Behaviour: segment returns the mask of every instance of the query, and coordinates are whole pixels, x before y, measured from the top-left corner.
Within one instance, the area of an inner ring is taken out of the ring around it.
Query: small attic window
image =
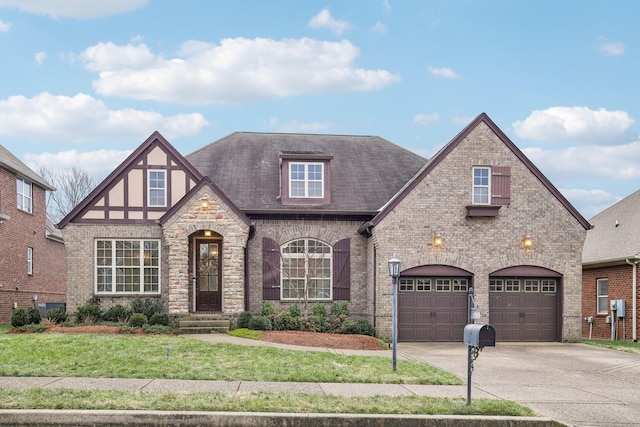
[[[330,196],[329,192],[330,186],[330,170],[329,165],[332,157],[320,152],[310,151],[284,151],[280,153],[281,175],[281,198],[284,205],[322,205],[330,203]]]

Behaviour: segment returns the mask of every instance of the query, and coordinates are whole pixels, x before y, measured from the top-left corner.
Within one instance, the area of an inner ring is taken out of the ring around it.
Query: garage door
[[[398,281],[398,341],[434,341],[453,342],[462,340],[464,327],[467,323],[468,318],[467,303],[470,278],[463,277],[400,277]]]
[[[559,280],[555,278],[533,277],[522,278],[506,277],[491,277],[490,282],[490,293],[489,297],[490,311],[490,324],[496,329],[496,341],[557,341],[559,336],[558,319],[558,287]]]

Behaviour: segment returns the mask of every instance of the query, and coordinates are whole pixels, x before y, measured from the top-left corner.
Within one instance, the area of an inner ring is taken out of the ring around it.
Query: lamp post
[[[397,287],[397,280],[400,275],[401,261],[394,256],[393,258],[388,261],[389,273],[392,278],[393,291],[392,292],[392,363],[392,367],[393,371],[396,371],[397,361]]]

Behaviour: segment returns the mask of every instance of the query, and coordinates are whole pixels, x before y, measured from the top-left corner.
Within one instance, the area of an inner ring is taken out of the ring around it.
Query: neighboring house
[[[588,231],[583,252],[583,291],[582,310],[583,314],[582,333],[583,338],[606,339],[637,340],[638,322],[637,318],[638,286],[638,262],[640,258],[640,191],[639,190],[590,219],[593,229]],[[611,305],[611,301],[616,301],[616,309],[614,314]],[[623,301],[624,311],[619,306],[619,300]]]
[[[379,137],[293,134],[234,133],[183,158],[159,133],[154,133],[60,223],[68,249],[68,301],[70,311],[94,300],[106,307],[142,296],[162,298],[172,316],[214,312],[234,314],[245,310],[259,312],[264,301],[271,301],[279,310],[307,300],[309,304],[348,300],[350,315],[370,319],[383,339],[391,335],[392,293],[387,261],[395,255],[402,261],[398,303],[399,341],[461,341],[468,314],[469,292],[475,296],[475,321],[493,324],[499,341],[551,341],[580,339],[581,253],[588,223],[484,113],[480,115],[429,161]]]
[[[66,284],[65,249],[61,233],[46,217],[46,191],[56,190],[0,144],[0,323],[9,323],[13,307],[41,306],[43,313],[48,305],[64,303],[66,298]]]

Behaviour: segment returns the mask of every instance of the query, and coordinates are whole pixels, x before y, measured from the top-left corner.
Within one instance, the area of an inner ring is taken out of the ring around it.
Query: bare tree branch
[[[90,176],[87,171],[75,166],[69,169],[56,171],[49,169],[42,165],[39,170],[39,175],[41,176],[57,189],[55,192],[48,192],[47,201],[47,215],[55,224],[61,220],[85,198],[95,187],[98,183],[97,178]]]

